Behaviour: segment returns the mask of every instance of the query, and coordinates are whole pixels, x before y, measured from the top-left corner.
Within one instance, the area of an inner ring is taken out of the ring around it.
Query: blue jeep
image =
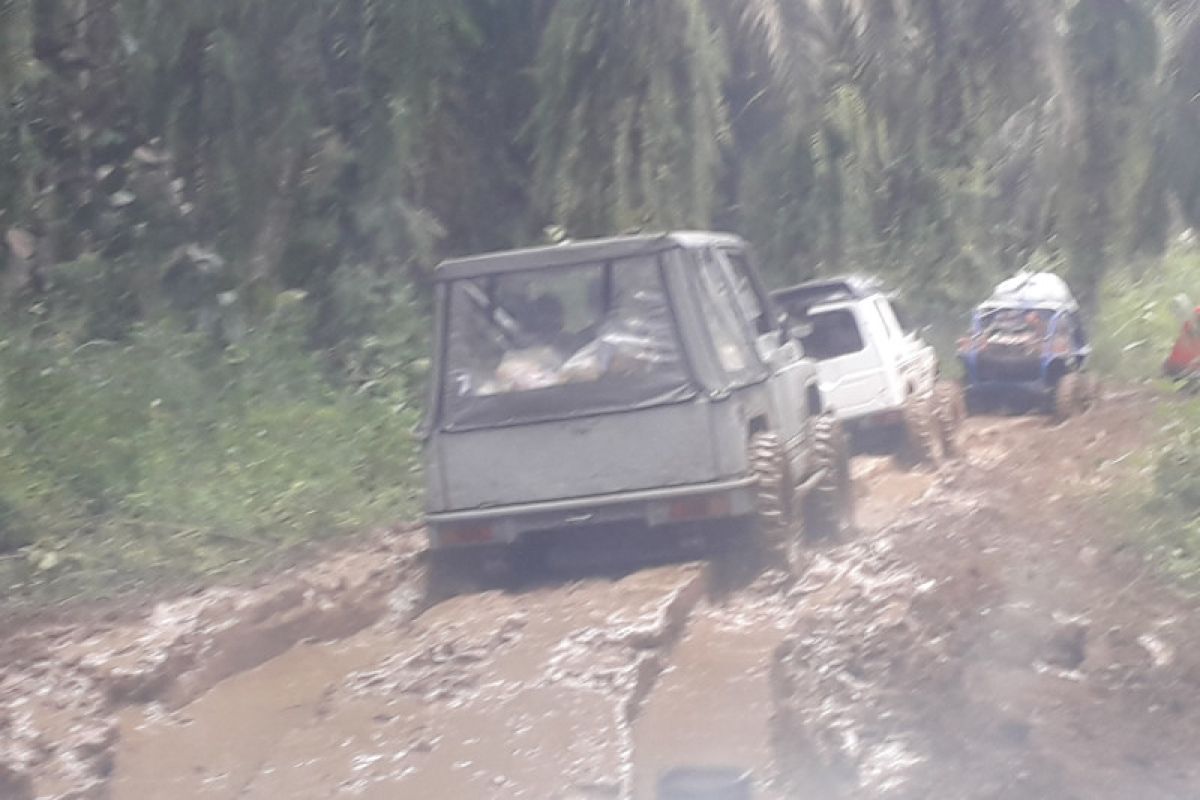
[[[1095,399],[1095,382],[1085,370],[1092,350],[1083,326],[1078,305],[1063,280],[1047,273],[1021,273],[1000,285],[991,298],[974,309],[969,335],[959,340],[958,357],[964,367],[966,400],[969,411],[998,404],[1023,409],[1042,407],[1059,421],[1088,409]]]

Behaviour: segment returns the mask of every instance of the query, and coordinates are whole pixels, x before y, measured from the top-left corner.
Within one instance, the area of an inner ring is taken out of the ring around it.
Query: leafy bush
[[[1161,366],[1178,335],[1180,324],[1170,309],[1173,298],[1182,293],[1200,303],[1200,251],[1196,247],[1180,245],[1164,258],[1138,271],[1128,271],[1112,276],[1103,289],[1100,312],[1094,323],[1095,362],[1102,371],[1125,379],[1143,379],[1157,377]]]
[[[1159,406],[1162,423],[1159,434],[1145,458],[1147,481],[1128,488],[1136,510],[1129,527],[1138,531],[1139,544],[1149,549],[1153,562],[1190,584],[1200,577],[1200,402],[1181,396],[1167,395],[1170,399]],[[1102,371],[1126,380],[1158,379],[1161,366],[1178,335],[1180,324],[1171,308],[1173,298],[1184,293],[1197,300],[1200,293],[1200,249],[1182,242],[1165,258],[1111,277],[1103,289],[1101,310],[1094,325],[1095,359]]]
[[[429,314],[418,299],[411,280],[395,273],[382,273],[367,266],[345,266],[333,271],[321,293],[314,333],[316,344],[326,352],[340,380],[352,385],[358,391],[384,398],[424,398],[429,367],[428,350]]]
[[[96,342],[79,346],[61,339],[44,340],[10,328],[0,348],[0,548],[0,589],[50,583],[64,591],[90,590],[149,577],[193,577],[255,564],[287,547],[407,517],[416,509],[416,450],[412,433],[418,413],[407,399],[339,389],[328,381],[322,357],[305,349],[311,324],[302,296],[286,296],[265,323],[232,346],[218,349],[204,334],[188,333],[164,323],[132,328],[123,342]]]

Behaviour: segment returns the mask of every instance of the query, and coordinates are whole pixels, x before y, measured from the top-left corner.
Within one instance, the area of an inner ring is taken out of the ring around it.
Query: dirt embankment
[[[204,592],[122,622],[30,630],[4,648],[10,659],[0,673],[0,798],[271,798],[276,797],[653,798],[658,780],[676,766],[719,766],[749,773],[757,797],[1185,797],[1200,781],[1200,715],[1193,704],[1200,675],[1200,624],[1190,621],[1191,605],[1144,574],[1136,554],[1124,550],[1096,498],[1128,474],[1125,457],[1142,442],[1147,398],[1114,398],[1089,417],[1051,428],[1041,419],[971,419],[967,454],[935,475],[897,471],[884,459],[859,460],[861,532],[850,541],[814,548],[808,570],[796,580],[774,569],[729,571],[685,563],[590,577],[557,577],[515,592],[488,592],[432,604],[423,596],[418,542],[406,534],[383,535],[371,548],[288,574],[258,590]]]
[[[1105,493],[1128,476],[1123,460],[1140,445],[1148,410],[1143,396],[1111,399],[1099,413],[1048,431],[1039,420],[973,421],[969,458],[944,473],[934,488],[884,532],[820,557],[796,589],[799,617],[776,659],[777,755],[785,785],[800,796],[817,789],[819,796],[921,798],[1193,798],[1200,783],[1200,626],[1193,605],[1153,578],[1106,514]]]

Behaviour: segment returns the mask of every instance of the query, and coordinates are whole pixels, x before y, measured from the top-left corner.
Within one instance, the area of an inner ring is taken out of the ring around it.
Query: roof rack
[[[649,255],[674,248],[712,246],[745,247],[743,240],[732,234],[704,231],[671,231],[667,232],[573,241],[529,248],[488,253],[443,261],[435,270],[434,279],[442,281],[478,277],[484,275],[523,271]]]

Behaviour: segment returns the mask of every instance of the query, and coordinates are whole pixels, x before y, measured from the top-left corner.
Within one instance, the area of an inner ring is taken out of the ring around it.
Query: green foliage
[[[1110,276],[1105,284],[1099,313],[1094,323],[1095,364],[1104,372],[1126,380],[1155,381],[1165,396],[1158,409],[1159,429],[1151,447],[1133,459],[1144,462],[1141,472],[1148,480],[1132,480],[1117,491],[1118,506],[1132,506],[1132,511],[1118,507],[1117,512],[1129,515],[1129,529],[1136,531],[1135,544],[1148,552],[1152,563],[1178,578],[1184,585],[1194,589],[1200,576],[1200,400],[1159,379],[1161,366],[1179,335],[1181,324],[1172,309],[1174,298],[1184,293],[1195,300],[1200,286],[1200,250],[1193,244],[1179,244],[1163,258]]]
[[[404,518],[415,512],[415,409],[336,389],[327,382],[319,360],[302,349],[310,323],[300,298],[284,298],[264,323],[235,346],[219,350],[204,335],[184,333],[165,324],[135,328],[123,343],[98,342],[81,348],[11,330],[0,353],[0,372],[4,373],[0,470],[0,542],[6,550],[33,542],[18,558],[0,561],[0,584],[33,586],[49,581],[54,592],[98,589],[97,578],[110,585],[156,577],[192,577],[228,571],[249,558],[253,564],[286,548]]]
[[[705,227],[711,221],[721,146],[728,136],[722,87],[728,70],[724,44],[713,28],[702,0],[668,0],[650,3],[617,4],[604,0],[556,3],[547,23],[536,65],[538,100],[531,122],[535,148],[538,189],[545,209],[574,236],[590,236],[637,227]]]
[[[1200,303],[1200,251],[1193,245],[1179,245],[1160,260],[1141,264],[1139,270],[1125,270],[1110,276],[1103,289],[1100,309],[1093,324],[1095,362],[1101,371],[1127,379],[1140,380],[1158,378],[1161,366],[1179,334],[1180,322],[1172,311],[1172,300],[1181,293]]]
[[[348,530],[408,506],[411,442],[406,432],[425,389],[430,268],[441,256],[534,243],[548,225],[577,237],[659,227],[723,227],[748,235],[775,284],[846,269],[878,273],[908,291],[915,315],[957,331],[963,312],[1000,278],[1023,266],[1046,266],[1068,276],[1086,303],[1103,294],[1097,330],[1100,363],[1118,374],[1143,374],[1174,335],[1165,304],[1176,290],[1197,290],[1193,254],[1179,250],[1154,267],[1181,222],[1200,226],[1200,10],[1195,3],[1142,0],[745,0],[545,0],[0,0],[0,301],[7,331],[0,430],[0,550],[36,541],[15,563],[73,575],[79,566],[163,569],[181,554],[204,569],[320,533]]]
[[[320,306],[315,335],[319,343],[328,348],[328,356],[341,381],[349,383],[355,391],[398,404],[405,404],[424,397],[430,364],[429,315],[409,283],[391,274],[381,274],[364,267],[343,267],[333,274]]]

